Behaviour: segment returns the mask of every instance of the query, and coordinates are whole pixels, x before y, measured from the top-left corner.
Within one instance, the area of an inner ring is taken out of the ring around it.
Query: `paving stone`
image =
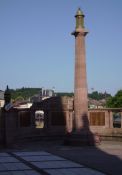
[[[52,168],[62,168],[77,167],[83,167],[83,165],[78,164],[71,161],[50,161],[46,162],[32,162],[30,163],[38,167],[39,168],[45,169]]]
[[[95,170],[91,169],[79,164],[69,160],[67,160],[61,157],[57,156],[54,155],[44,151],[40,151],[36,152],[15,152],[14,154],[20,157],[26,161],[39,168],[44,170],[47,173],[51,175],[92,175],[106,175],[102,173]],[[20,161],[16,158],[13,157],[6,153],[0,153],[0,175],[40,175],[40,173],[36,172],[33,168],[33,170],[28,166]]]
[[[0,171],[2,171],[7,170],[5,166],[4,165],[0,163]]]
[[[73,173],[75,172],[73,172],[69,169],[45,169],[46,170],[43,170],[51,175],[78,175]]]
[[[0,172],[0,175],[11,175],[10,172]]]
[[[66,175],[63,173],[58,169],[45,169],[44,171],[50,174],[51,175]],[[71,174],[66,174],[69,175],[73,175]]]
[[[0,157],[3,156],[11,156],[7,153],[0,153]]]
[[[27,161],[46,161],[59,160],[67,160],[63,158],[62,157],[50,155],[51,156],[22,156],[23,159]]]
[[[20,161],[15,158],[11,156],[7,156],[3,157],[4,156],[0,157],[0,163],[9,162],[18,162]]]
[[[76,175],[106,175],[102,173],[95,170],[93,170],[89,168],[73,168],[69,169],[66,170],[66,169],[60,171],[65,173],[67,173],[65,174]],[[71,173],[72,173],[73,174],[71,174]]]
[[[41,174],[33,170],[27,170],[29,171],[24,171],[25,175],[41,175]],[[16,174],[15,173],[15,175],[16,175]],[[22,175],[23,175],[23,174],[22,173]]]
[[[8,170],[27,170],[32,169],[26,165],[25,164],[20,162],[21,163],[2,163],[3,166]]]
[[[44,171],[50,174],[51,175],[106,175],[102,173],[88,168],[70,168],[68,169],[47,169],[49,170],[45,169]]]
[[[41,151],[37,152],[15,152],[13,153],[19,156],[40,156],[38,155],[42,156],[53,155],[49,153],[44,151]]]
[[[27,170],[23,171],[14,171],[4,172],[0,172],[0,175],[41,175],[41,174],[33,170]]]

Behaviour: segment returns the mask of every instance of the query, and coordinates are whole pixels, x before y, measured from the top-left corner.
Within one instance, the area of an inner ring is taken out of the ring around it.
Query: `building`
[[[4,91],[0,90],[0,108],[4,106]]]
[[[40,91],[37,95],[36,93],[33,97],[32,96],[30,100],[32,103],[37,102],[41,102],[41,101],[51,97],[55,96],[55,93],[53,89],[43,89],[42,87]]]
[[[106,100],[105,99],[99,100],[97,100],[89,98],[88,101],[88,105],[90,109],[100,109],[105,107],[106,105]]]
[[[18,102],[18,103],[13,105],[14,108],[22,109],[26,108],[26,109],[31,107],[32,105],[32,103],[27,101],[22,101],[24,102]]]

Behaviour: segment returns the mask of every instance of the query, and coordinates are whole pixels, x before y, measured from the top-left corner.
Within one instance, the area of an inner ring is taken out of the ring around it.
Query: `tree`
[[[24,100],[26,100],[36,94],[40,94],[39,93],[41,89],[39,88],[23,88],[25,87],[18,89],[15,90],[11,89],[11,91],[12,99],[15,100],[19,97],[21,97],[19,96],[23,97]]]
[[[107,101],[106,106],[112,108],[121,108],[122,106],[122,90],[119,90],[115,95],[114,97],[110,97]]]
[[[73,97],[74,95],[74,93],[72,92],[57,92],[56,95],[59,96],[64,96]]]
[[[18,96],[14,101],[14,103],[20,103],[24,101],[24,98],[22,96]]]
[[[106,98],[111,97],[111,95],[106,92],[102,93],[97,91],[95,91],[89,94],[88,95],[89,98],[97,100],[108,99]]]

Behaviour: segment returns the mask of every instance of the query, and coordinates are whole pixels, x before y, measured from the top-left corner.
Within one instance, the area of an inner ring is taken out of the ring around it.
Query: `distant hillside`
[[[111,97],[111,94],[110,94],[106,92],[103,93],[96,91],[93,92],[88,94],[88,97],[95,100],[100,100],[105,99]],[[72,91],[71,93],[65,92],[59,92],[58,91],[57,96],[66,96],[73,97],[74,95],[74,94]]]
[[[74,93],[72,91],[71,93],[65,92],[57,92],[56,95],[59,96],[64,96],[73,97],[74,95]]]
[[[23,88],[15,89],[16,90],[12,89],[9,91],[11,91],[12,99],[15,100],[19,98],[24,99],[22,100],[26,100],[31,97],[40,92],[41,88],[31,88],[21,87]],[[88,94],[88,97],[91,99],[100,100],[105,99],[111,97],[111,94],[109,94],[105,92],[106,93],[101,93],[97,91],[95,91],[93,92]],[[74,95],[74,93],[72,92],[57,92],[56,95],[59,96],[66,96],[73,97]]]
[[[19,89],[13,90],[15,89],[10,89],[12,97],[12,99],[16,100],[16,99],[21,97],[22,98],[25,100],[26,100],[34,95],[39,93],[41,89],[42,88],[26,88],[24,87]]]
[[[102,93],[103,92],[94,91],[93,92],[88,94],[88,97],[95,100],[99,100],[106,99],[112,96],[110,95],[112,94],[110,94],[106,92]]]

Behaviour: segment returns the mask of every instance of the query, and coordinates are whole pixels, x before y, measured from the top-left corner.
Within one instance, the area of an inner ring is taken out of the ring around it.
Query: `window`
[[[117,113],[113,113],[113,127],[116,128],[121,128],[121,113],[119,112],[115,112]]]
[[[62,112],[52,112],[51,115],[51,124],[56,126],[57,125],[61,126],[65,126],[66,124],[65,118],[66,114],[67,113],[60,111]]]
[[[36,128],[44,128],[44,111],[40,110],[39,110],[35,112],[35,122]]]
[[[19,114],[20,127],[27,127],[31,125],[31,121],[30,112],[28,111],[20,111]]]
[[[104,126],[105,124],[105,112],[90,112],[90,125],[93,126]]]

